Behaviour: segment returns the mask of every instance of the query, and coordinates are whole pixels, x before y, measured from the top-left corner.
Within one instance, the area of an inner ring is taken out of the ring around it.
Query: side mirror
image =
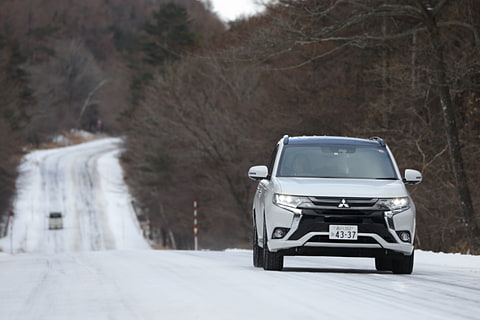
[[[253,180],[259,180],[266,179],[268,176],[268,170],[267,166],[263,165],[258,165],[260,166],[254,166],[249,169],[248,174],[249,178]]]
[[[406,169],[405,172],[405,174],[404,183],[413,185],[416,184],[420,183],[422,180],[422,175],[419,171],[410,169]]]

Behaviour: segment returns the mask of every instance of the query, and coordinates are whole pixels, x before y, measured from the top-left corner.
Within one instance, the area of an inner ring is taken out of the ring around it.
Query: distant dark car
[[[63,223],[62,214],[59,212],[51,212],[49,215],[49,229],[62,229],[63,227]]]

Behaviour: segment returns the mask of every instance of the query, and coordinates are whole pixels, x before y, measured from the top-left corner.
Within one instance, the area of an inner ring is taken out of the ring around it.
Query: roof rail
[[[283,140],[283,144],[286,145],[289,143],[289,136],[288,135],[284,135]]]
[[[382,138],[378,137],[371,137],[370,140],[372,140],[377,141],[380,145],[380,146],[384,147],[386,146],[385,142]]]

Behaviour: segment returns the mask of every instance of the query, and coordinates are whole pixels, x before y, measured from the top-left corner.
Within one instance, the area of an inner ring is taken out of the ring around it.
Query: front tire
[[[392,270],[394,274],[411,274],[413,270],[414,260],[414,252],[412,252],[412,254],[408,256],[403,256],[399,258],[395,258],[392,262]]]
[[[279,271],[283,270],[284,256],[276,252],[270,252],[268,248],[268,239],[265,222],[264,221],[263,243],[263,266],[264,270]]]
[[[375,257],[375,266],[377,271],[392,271],[392,259],[386,256],[378,256],[380,257]]]
[[[253,251],[253,263],[254,267],[263,267],[263,257],[264,253],[263,252],[263,248],[260,247],[258,243],[258,235],[257,230],[256,223],[254,223],[253,232],[253,245],[252,243]]]

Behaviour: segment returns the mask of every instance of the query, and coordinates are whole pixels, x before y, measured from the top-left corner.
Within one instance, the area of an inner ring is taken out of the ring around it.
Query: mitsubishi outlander
[[[318,256],[374,257],[376,269],[380,271],[391,271],[397,274],[409,274],[413,271],[415,231],[415,206],[404,185],[421,183],[422,175],[418,170],[406,169],[402,178],[391,151],[381,138],[364,139],[340,137],[311,136],[295,137],[284,136],[278,143],[267,166],[263,165],[251,167],[247,173],[250,178],[259,182],[253,202],[253,265],[268,270],[279,270],[283,268],[284,257],[297,255]]]

